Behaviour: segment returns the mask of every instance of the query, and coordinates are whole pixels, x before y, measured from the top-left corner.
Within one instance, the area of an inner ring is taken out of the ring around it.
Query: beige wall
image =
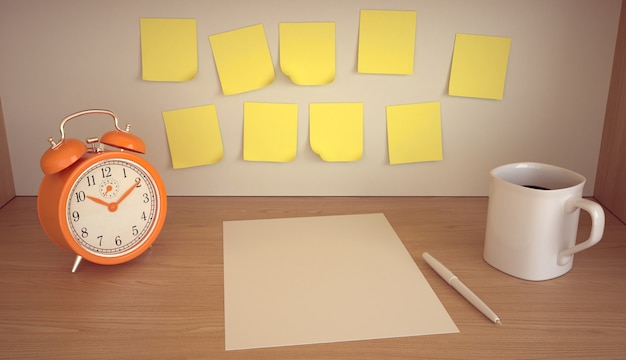
[[[48,146],[47,137],[58,137],[58,124],[66,114],[89,108],[106,108],[116,112],[123,123],[131,122],[135,133],[145,139],[149,150],[146,155],[163,176],[169,195],[487,195],[489,169],[507,162],[531,160],[552,163],[578,171],[588,177],[587,196],[593,191],[621,4],[620,0],[479,0],[455,1],[379,0],[255,1],[251,0],[107,1],[36,0],[0,1],[0,86],[17,195],[35,195],[42,177],[38,160]],[[415,70],[412,76],[363,75],[355,73],[360,9],[393,9],[418,11]],[[139,17],[196,17],[198,26],[199,72],[194,80],[183,83],[155,83],[141,81]],[[498,101],[446,96],[455,33],[468,33],[512,37],[512,42],[504,100]],[[268,88],[232,96],[222,96],[208,40],[209,35],[260,23],[264,24],[276,71],[276,80]],[[333,83],[322,87],[297,87],[281,74],[278,65],[278,23],[299,21],[333,21],[337,28],[337,75]],[[385,105],[441,101],[444,161],[389,166],[385,122]],[[244,101],[295,103],[299,105],[298,155],[293,162],[277,164],[242,161],[242,113]],[[224,139],[225,157],[219,164],[180,170],[172,169],[161,111],[215,103]],[[364,159],[351,163],[325,163],[311,151],[308,140],[308,104],[315,102],[363,102],[365,111]],[[73,122],[68,130],[69,137],[97,136],[110,129],[110,121],[97,119]]]

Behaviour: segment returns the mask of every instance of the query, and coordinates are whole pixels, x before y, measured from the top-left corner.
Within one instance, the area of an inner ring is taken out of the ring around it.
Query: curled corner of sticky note
[[[217,150],[209,160],[206,165],[218,163],[223,159],[223,146]]]
[[[313,152],[319,156],[323,161],[330,162],[351,162],[358,161],[362,159],[363,153],[362,149],[351,152],[339,152],[335,150],[331,149],[323,149],[316,146],[313,143],[311,146]]]
[[[227,96],[236,95],[243,93],[249,92],[267,87],[273,83],[275,79],[275,74],[273,68],[267,71],[264,79],[259,79],[260,73],[256,74],[257,78],[256,82],[249,81],[247,84],[243,81],[236,83],[232,83],[227,80],[222,80],[220,77],[220,81],[222,88],[223,95]]]
[[[294,151],[288,154],[282,156],[284,157],[278,157],[274,159],[269,160],[265,160],[265,162],[284,163],[293,162],[296,158],[296,152]]]
[[[293,84],[301,86],[317,86],[326,85],[332,83],[335,79],[336,74],[334,61],[332,64],[323,64],[323,62],[317,62],[308,66],[296,66],[287,62],[286,60],[281,59],[280,65],[280,69],[283,74],[290,79]]]
[[[273,67],[269,69],[267,74],[267,78],[265,82],[261,88],[264,87],[266,87],[270,85],[274,82],[275,78],[275,72]]]
[[[220,162],[223,158],[223,150],[221,146],[217,149],[211,149],[210,153],[199,159],[191,157],[183,158],[179,155],[171,153],[172,169],[184,169],[194,167],[205,166],[215,164]]]
[[[333,72],[323,76],[315,76],[317,75],[309,76],[304,76],[299,74],[295,74],[285,70],[281,67],[282,72],[288,77],[293,84],[301,86],[316,86],[325,85],[329,84],[333,82],[335,78],[335,74],[333,70]]]

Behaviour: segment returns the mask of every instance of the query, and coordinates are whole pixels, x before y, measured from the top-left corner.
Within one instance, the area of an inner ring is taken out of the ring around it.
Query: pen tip
[[[501,323],[500,319],[496,319],[495,323],[498,325],[502,325],[502,321]]]

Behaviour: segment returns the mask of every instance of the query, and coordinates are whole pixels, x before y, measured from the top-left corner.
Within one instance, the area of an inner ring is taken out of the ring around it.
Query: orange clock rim
[[[56,202],[51,200],[39,201],[40,220],[49,238],[58,246],[74,253],[91,262],[106,265],[115,265],[133,260],[150,248],[160,233],[166,216],[167,208],[167,198],[163,182],[155,168],[144,159],[130,152],[110,151],[91,154],[79,160],[69,168],[60,173],[49,175],[47,177],[60,176],[58,180],[47,183],[44,177],[39,193],[40,200],[43,193],[57,192]],[[156,208],[157,213],[151,229],[146,238],[139,245],[120,255],[102,256],[93,253],[83,248],[74,238],[69,230],[66,207],[70,190],[80,175],[90,167],[99,162],[112,159],[128,160],[135,162],[146,170],[155,181],[157,201]],[[43,219],[54,218],[54,225]],[[56,235],[60,235],[62,239],[55,239]],[[57,184],[61,184],[60,189],[56,189]]]

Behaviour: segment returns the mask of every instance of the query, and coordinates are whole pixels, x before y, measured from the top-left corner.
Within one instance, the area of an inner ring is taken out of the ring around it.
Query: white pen
[[[441,263],[425,251],[422,255],[423,259],[451,286],[456,290],[477,309],[493,322],[500,325],[502,324],[498,316],[475,294],[465,285],[448,269]]]

